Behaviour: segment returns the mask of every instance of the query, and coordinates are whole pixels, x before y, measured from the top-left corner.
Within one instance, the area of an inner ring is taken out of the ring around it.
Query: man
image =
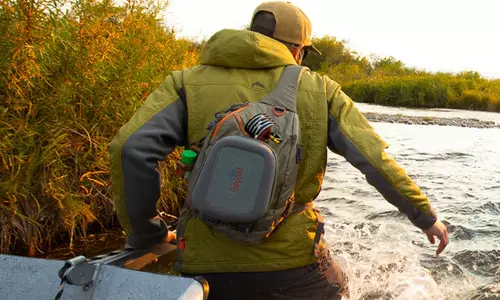
[[[118,217],[128,236],[128,244],[132,247],[146,247],[163,241],[168,229],[157,219],[155,206],[160,194],[159,175],[156,169],[158,160],[162,160],[178,145],[189,145],[207,135],[206,126],[212,121],[216,112],[223,111],[233,104],[257,101],[268,94],[277,84],[286,66],[300,64],[309,52],[319,52],[311,45],[311,22],[300,9],[287,2],[270,2],[259,5],[252,16],[250,30],[222,30],[211,37],[201,53],[201,65],[186,70],[173,72],[149,97],[111,143],[112,179]],[[311,207],[287,217],[264,242],[254,245],[239,243],[213,231],[200,218],[192,217],[184,210],[177,229],[179,261],[176,268],[185,276],[201,275],[208,280],[212,299],[339,299],[343,296],[348,297],[347,277],[330,256],[327,245],[322,237],[322,219],[320,213]],[[437,252],[441,252],[448,243],[447,229],[437,218],[428,200],[397,163],[384,152],[386,145],[336,82],[325,76],[307,71],[302,74],[298,87],[296,102],[304,151],[295,188],[295,202],[299,205],[309,205],[319,194],[326,166],[327,148],[343,157],[366,176],[367,180],[391,203],[408,216],[411,222],[426,233],[432,244],[436,235],[441,240]]]

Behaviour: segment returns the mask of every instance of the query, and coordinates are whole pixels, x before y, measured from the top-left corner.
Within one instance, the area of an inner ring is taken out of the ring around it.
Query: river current
[[[388,151],[429,198],[441,221],[449,226],[450,240],[448,247],[437,258],[435,252],[439,240],[432,246],[423,232],[415,227],[371,186],[366,181],[362,173],[346,162],[344,158],[329,152],[327,170],[322,191],[315,203],[327,220],[326,238],[339,264],[344,267],[350,280],[351,299],[499,299],[489,293],[500,287],[500,128],[483,129],[448,126],[415,125],[384,123],[372,123],[376,131],[389,145]],[[500,114],[494,113],[445,110],[418,110],[390,108],[357,103],[362,112],[398,113],[410,115],[475,118],[500,123]]]

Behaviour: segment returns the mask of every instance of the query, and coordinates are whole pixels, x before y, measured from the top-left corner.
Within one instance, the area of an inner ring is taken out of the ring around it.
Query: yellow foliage
[[[113,203],[110,191],[108,145],[110,140],[144,100],[173,70],[192,66],[198,63],[198,48],[193,42],[177,39],[173,31],[159,24],[158,17],[164,6],[161,1],[129,1],[123,5],[116,5],[108,1],[79,0],[71,3],[66,12],[60,11],[64,1],[43,0],[32,2],[21,0],[7,0],[0,3],[0,35],[9,38],[0,44],[0,122],[0,252],[9,252],[34,254],[35,249],[45,249],[62,235],[71,242],[77,237],[85,237],[90,226],[98,225],[96,231],[119,226],[114,218]],[[176,215],[185,197],[185,183],[173,178],[174,163],[168,159],[160,164],[163,190],[158,207]],[[171,157],[178,157],[178,149]]]

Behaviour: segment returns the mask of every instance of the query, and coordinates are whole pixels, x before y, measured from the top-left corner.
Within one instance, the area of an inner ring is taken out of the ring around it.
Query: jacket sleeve
[[[364,116],[358,110],[351,99],[342,91],[340,87],[332,81],[327,79],[327,99],[329,99],[328,120],[328,149],[342,156],[352,165],[364,174],[368,183],[375,187],[380,194],[390,203],[407,216],[414,225],[421,229],[429,229],[438,219],[427,198],[394,159],[384,151],[388,146],[374,130]]]
[[[187,120],[187,114],[184,101],[180,97],[181,93],[177,89],[172,76],[168,76],[164,82],[152,93],[124,126],[120,129],[110,145],[111,173],[112,189],[117,216],[120,223],[127,235],[127,244],[136,248],[143,248],[162,241],[168,232],[165,225],[157,216],[156,204],[160,196],[160,175],[157,169],[158,161],[163,160],[174,150],[176,145],[184,145]]]

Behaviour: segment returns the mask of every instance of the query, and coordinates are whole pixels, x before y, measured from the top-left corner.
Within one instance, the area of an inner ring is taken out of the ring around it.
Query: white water
[[[338,261],[345,269],[350,279],[351,299],[469,299],[482,286],[500,281],[500,128],[488,129],[379,123],[373,123],[374,128],[390,145],[388,151],[422,189],[438,212],[440,219],[450,224],[450,243],[440,257],[434,256],[438,244],[431,245],[424,234],[381,197],[375,189],[367,184],[362,174],[340,157],[330,152],[323,190],[316,202],[321,209],[328,223],[326,237]],[[423,111],[380,107],[363,104],[358,106],[362,112],[400,113],[412,115],[424,115],[475,118],[500,122],[500,114],[457,111]]]

